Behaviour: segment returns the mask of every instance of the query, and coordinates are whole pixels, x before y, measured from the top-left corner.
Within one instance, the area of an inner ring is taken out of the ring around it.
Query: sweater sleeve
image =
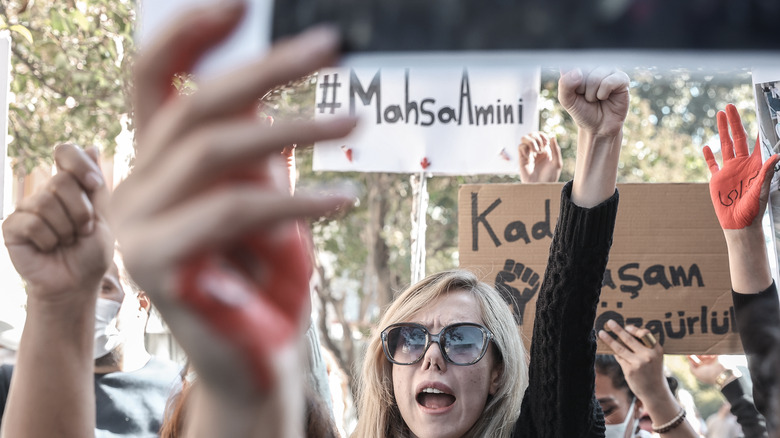
[[[520,437],[604,437],[604,417],[594,395],[596,335],[593,329],[598,301],[613,235],[618,203],[618,192],[598,206],[588,209],[577,206],[570,199],[572,183],[568,182],[562,192],[560,214],[551,245],[548,263],[537,303],[531,348],[529,370],[529,385],[524,396],[520,417],[512,435]]]
[[[768,436],[764,417],[757,410],[747,387],[746,377],[742,376],[724,386],[721,390],[722,393],[731,406],[731,413],[736,416],[737,420],[741,427],[745,438],[765,438]]]
[[[780,411],[780,402],[777,390],[780,380],[777,370],[780,369],[780,305],[774,281],[769,288],[757,294],[741,294],[732,291],[738,329],[747,359],[753,385],[753,396],[756,408],[767,420],[767,428],[771,431],[777,431],[780,426],[777,422],[775,413]]]

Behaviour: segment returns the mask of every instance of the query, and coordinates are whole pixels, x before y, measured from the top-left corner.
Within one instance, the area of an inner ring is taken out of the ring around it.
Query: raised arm
[[[663,372],[663,349],[661,345],[655,342],[651,348],[639,340],[650,334],[649,330],[631,325],[627,325],[624,329],[614,321],[610,320],[608,326],[618,337],[619,341],[613,338],[602,329],[598,334],[600,339],[611,348],[622,370],[629,388],[640,401],[651,419],[653,428],[658,434],[662,429],[664,438],[698,438],[698,435],[684,416],[685,411],[676,400],[670,389]]]
[[[561,199],[561,208],[537,304],[529,366],[529,385],[525,395],[522,412],[515,430],[516,436],[568,437],[589,437],[604,436],[603,417],[594,395],[594,366],[596,341],[593,329],[597,304],[612,238],[618,202],[615,186],[623,123],[628,107],[628,79],[625,73],[606,68],[575,70],[562,75],[559,84],[559,100],[579,126],[575,180],[564,187]]]
[[[691,374],[701,383],[716,386],[721,392],[730,406],[731,413],[735,416],[746,438],[764,438],[768,436],[765,418],[757,411],[752,396],[748,390],[747,376],[742,375],[736,368],[728,368],[720,362],[719,357],[714,355],[703,355],[695,356],[688,356]]]
[[[736,107],[729,104],[724,111],[717,112],[717,124],[721,142],[721,151],[723,158],[723,168],[719,167],[709,146],[705,146],[703,152],[712,176],[710,183],[710,191],[713,205],[725,236],[728,248],[730,273],[734,291],[743,294],[754,294],[764,290],[772,283],[761,220],[767,204],[771,179],[774,173],[773,169],[780,157],[775,155],[762,164],[760,148],[757,141],[752,154],[748,151],[747,136]]]
[[[2,426],[3,436],[18,438],[50,436],[71,437],[94,436],[95,411],[93,347],[96,302],[102,277],[107,270],[113,254],[113,238],[104,219],[107,196],[94,149],[89,154],[75,146],[66,144],[57,147],[54,154],[58,172],[39,192],[21,202],[15,211],[3,222],[3,235],[13,264],[27,284],[27,316]]]
[[[748,360],[754,387],[754,399],[756,407],[766,418],[769,431],[780,426],[776,412],[771,412],[771,398],[780,397],[777,391],[778,376],[777,371],[780,367],[780,355],[775,353],[780,347],[780,310],[776,287],[771,276],[761,220],[767,204],[771,179],[780,156],[774,155],[763,164],[758,140],[752,154],[748,151],[747,136],[736,107],[730,104],[717,114],[717,124],[721,142],[723,164],[720,168],[710,148],[705,146],[703,152],[712,176],[710,182],[710,194],[717,217],[723,230],[727,245],[735,311],[741,340]]]
[[[112,215],[125,264],[132,277],[148,293],[188,355],[198,376],[185,417],[185,436],[280,437],[302,435],[302,394],[295,345],[304,321],[308,324],[308,281],[306,241],[298,232],[298,219],[323,215],[352,203],[347,196],[290,196],[290,184],[281,153],[285,146],[343,137],[356,125],[352,118],[327,123],[275,121],[273,125],[254,116],[260,98],[270,90],[331,63],[337,55],[338,38],[330,29],[318,28],[274,46],[265,58],[201,85],[190,97],[171,94],[170,83],[175,73],[187,72],[207,50],[232,30],[244,12],[240,2],[220,2],[217,6],[197,10],[172,25],[167,34],[145,49],[136,65],[136,93],[138,153],[134,172],[116,190],[112,204]]]
[[[559,100],[578,126],[577,154],[571,200],[578,206],[588,208],[595,206],[614,195],[617,175],[617,168],[622,140],[622,129],[628,110],[629,96],[628,77],[624,72],[611,68],[601,67],[588,71],[576,69],[563,75],[559,81]]]

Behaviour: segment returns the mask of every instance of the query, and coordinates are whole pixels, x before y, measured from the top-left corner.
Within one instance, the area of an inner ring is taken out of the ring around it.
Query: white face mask
[[[631,431],[631,437],[633,437],[633,433],[636,429],[638,420],[634,418],[634,410],[636,399],[634,397],[625,418],[621,424],[605,425],[606,429],[605,438],[625,438],[627,429]]]
[[[122,338],[117,326],[117,317],[121,304],[116,301],[103,298],[98,298],[96,307],[95,330],[95,341],[94,345],[93,358],[97,359],[107,354],[115,348],[121,343]]]

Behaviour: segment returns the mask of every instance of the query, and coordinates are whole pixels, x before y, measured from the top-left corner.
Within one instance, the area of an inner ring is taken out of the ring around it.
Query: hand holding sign
[[[562,164],[561,151],[555,136],[549,136],[540,131],[536,131],[523,136],[518,147],[520,168],[520,178],[523,183],[534,183],[538,182],[545,183],[557,182],[561,174]]]
[[[717,122],[723,158],[723,165],[720,169],[709,146],[703,147],[703,153],[711,173],[710,194],[719,221],[723,229],[741,229],[761,222],[754,220],[763,213],[767,203],[771,176],[774,172],[769,172],[780,159],[779,155],[773,155],[763,165],[758,140],[751,155],[748,151],[746,134],[736,107],[730,103],[726,108],[726,112],[718,111]]]

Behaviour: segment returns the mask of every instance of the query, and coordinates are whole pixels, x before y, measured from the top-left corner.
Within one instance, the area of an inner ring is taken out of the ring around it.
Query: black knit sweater
[[[596,337],[593,329],[597,305],[611,245],[618,204],[618,192],[596,207],[587,209],[576,206],[570,199],[572,183],[564,185],[561,198],[560,214],[551,245],[548,263],[538,299],[530,354],[529,385],[524,396],[520,416],[514,428],[512,436],[526,438],[558,437],[562,438],[603,437],[605,432],[603,415],[594,394]]]
[[[753,394],[756,408],[766,417],[767,428],[770,433],[780,431],[780,426],[777,416],[780,411],[780,307],[776,286],[774,282],[767,289],[757,294],[741,294],[732,291],[738,329],[747,359],[753,385]]]

